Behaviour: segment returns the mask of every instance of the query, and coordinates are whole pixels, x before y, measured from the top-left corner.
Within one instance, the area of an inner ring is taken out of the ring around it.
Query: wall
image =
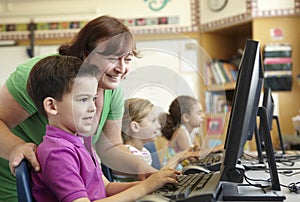
[[[174,40],[170,39],[164,39],[152,41],[137,41],[137,47],[143,57],[140,59],[135,59],[133,64],[128,74],[122,84],[124,88],[125,98],[136,97],[142,97],[150,100],[164,111],[168,111],[169,106],[173,99],[179,95],[189,95],[194,97],[198,97],[198,92],[200,91],[199,82],[200,78],[198,72],[198,57],[197,59],[198,50],[197,41],[192,39],[187,39],[183,38]]]
[[[299,26],[300,0],[230,0],[225,9],[220,12],[215,13],[207,10],[207,0],[195,0],[183,1],[179,0],[169,1],[156,1],[162,3],[168,2],[165,7],[156,11],[150,8],[150,3],[155,1],[131,0],[126,2],[126,9],[119,9],[124,6],[124,1],[120,0],[106,1],[108,0],[92,0],[87,4],[82,5],[82,1],[78,0],[55,0],[51,1],[27,0],[22,1],[10,0],[0,0],[0,23],[15,22],[46,21],[85,20],[101,14],[110,14],[122,18],[135,20],[140,18],[144,19],[161,17],[166,16],[177,16],[178,20],[177,24],[168,25],[142,26],[130,26],[137,34],[137,38],[140,42],[147,40],[175,39],[183,38],[178,36],[165,37],[163,34],[171,32],[183,33],[188,36],[191,36],[206,46],[208,54],[213,53],[215,57],[226,57],[231,54],[229,51],[225,52],[220,49],[209,47],[208,41],[228,46],[234,38],[227,40],[228,33],[211,39],[211,35],[206,35],[207,32],[213,31],[222,28],[228,28],[241,23],[248,22],[252,25],[251,30],[253,38],[262,41],[262,45],[269,42],[292,42],[293,46],[293,74],[294,80],[291,92],[278,92],[279,108],[279,112],[282,122],[283,134],[290,134],[294,133],[291,121],[291,117],[295,115],[300,108],[299,103],[299,87],[296,81],[296,76],[299,72],[299,44],[295,37],[299,35]],[[66,38],[58,38],[54,39],[48,38],[37,39],[36,44],[57,44],[70,39],[76,30],[69,35],[62,35]],[[282,41],[274,41],[269,34],[270,29],[274,28],[279,26],[284,29],[285,37]],[[12,70],[15,65],[14,63],[8,66],[1,65],[0,73],[4,72],[0,78],[0,82]],[[19,42],[23,45],[28,45],[27,37],[29,33],[24,33],[25,38]],[[24,51],[21,51],[11,62],[19,60],[17,56],[23,57]],[[10,52],[4,51],[0,58],[8,58],[13,55],[4,56]],[[201,33],[202,41],[198,40],[200,37],[199,30]],[[0,38],[4,33],[0,31]],[[239,29],[230,32],[239,32]],[[138,5],[139,9],[135,9]],[[190,77],[191,80],[195,79]]]
[[[27,53],[28,46],[10,46],[6,47],[0,47],[1,64],[0,67],[0,85],[4,84],[4,83],[6,79],[10,74],[12,72],[16,69],[17,65],[22,63],[28,60],[29,58],[28,54]],[[47,46],[36,46],[35,49],[35,55],[47,54],[48,53],[56,52],[58,45],[51,45]]]
[[[292,69],[293,78],[292,91],[285,91],[273,92],[278,95],[279,109],[279,116],[280,122],[282,126],[282,134],[294,134],[294,130],[291,119],[293,116],[297,115],[298,111],[300,108],[300,92],[299,94],[300,87],[297,82],[297,75],[300,74],[300,67],[299,69],[300,62],[299,58],[300,52],[300,45],[298,36],[300,36],[300,20],[299,15],[295,17],[281,17],[263,18],[259,18],[253,19],[253,38],[257,40],[261,41],[261,48],[267,43],[291,43],[293,48],[292,53],[293,66]],[[281,28],[283,32],[283,38],[279,40],[274,39],[271,35],[270,31],[275,28]]]
[[[198,82],[201,78],[198,73],[198,60],[197,56],[198,52],[197,40],[184,38],[180,39],[168,39],[152,41],[137,41],[137,48],[141,51],[142,59],[136,59],[129,73],[123,83],[125,91],[125,98],[134,97],[142,97],[150,99],[155,104],[159,106],[165,111],[167,111],[170,103],[176,96],[185,94],[197,97],[200,90]],[[14,71],[18,64],[22,63],[29,59],[27,52],[27,46],[13,46],[9,47],[0,47],[1,65],[0,84],[3,84],[10,73]],[[56,52],[58,45],[42,45],[38,46],[35,46],[35,56]]]

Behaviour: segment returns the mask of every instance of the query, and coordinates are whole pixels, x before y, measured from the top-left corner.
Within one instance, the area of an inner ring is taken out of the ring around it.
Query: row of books
[[[205,93],[205,97],[206,113],[218,113],[227,112],[231,110],[231,103],[227,100],[225,92],[212,92],[206,91]]]
[[[208,85],[215,84],[221,84],[231,82],[235,82],[237,78],[237,75],[238,69],[234,64],[227,62],[219,60],[213,60],[211,63],[207,64],[205,70],[207,71],[205,72],[206,78],[206,82]]]
[[[264,61],[263,59],[265,73],[264,71],[265,82],[264,80],[264,82],[265,86],[270,87],[274,91],[280,91],[289,90],[291,89],[292,81],[292,48],[290,44],[282,44],[278,43],[276,44],[267,44],[264,48],[263,57],[264,55]]]

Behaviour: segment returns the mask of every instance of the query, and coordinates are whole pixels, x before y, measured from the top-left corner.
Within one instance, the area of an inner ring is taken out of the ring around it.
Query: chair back
[[[144,147],[148,149],[150,151],[152,159],[152,164],[151,166],[159,170],[161,167],[160,161],[159,158],[156,147],[154,142],[149,142],[145,144]]]
[[[16,176],[17,193],[19,202],[33,202],[32,194],[31,189],[31,181],[30,170],[28,166],[27,160],[23,159],[18,167],[15,168]]]
[[[102,162],[101,164],[102,172],[107,179],[111,182],[113,182],[113,178],[111,172],[112,172],[111,168],[110,168],[104,164]]]

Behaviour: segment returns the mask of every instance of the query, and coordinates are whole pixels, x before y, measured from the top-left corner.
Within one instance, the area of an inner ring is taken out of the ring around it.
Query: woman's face
[[[132,62],[134,56],[132,52],[130,51],[125,51],[125,50],[129,50],[131,49],[129,48],[133,46],[128,46],[128,48],[124,48],[124,53],[116,55],[112,54],[108,55],[101,54],[104,52],[105,48],[107,48],[105,44],[101,43],[100,43],[97,48],[95,48],[93,52],[89,54],[85,61],[86,62],[97,65],[100,69],[99,85],[97,86],[103,89],[116,89],[119,84],[121,80],[127,73],[128,72]],[[115,51],[118,52],[118,50]]]

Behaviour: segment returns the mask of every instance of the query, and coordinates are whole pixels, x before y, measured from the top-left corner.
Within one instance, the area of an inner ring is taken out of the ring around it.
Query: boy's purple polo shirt
[[[82,143],[82,138],[75,136],[55,127],[47,125],[46,129],[46,133],[41,144],[38,146],[37,153],[37,157],[41,166],[41,172],[35,173],[37,172],[32,171],[33,189],[32,189],[34,198],[38,201],[63,201],[65,202],[72,201],[78,198],[85,197],[89,198],[92,201],[98,199],[105,198],[106,194],[101,170],[94,152],[91,155]]]

